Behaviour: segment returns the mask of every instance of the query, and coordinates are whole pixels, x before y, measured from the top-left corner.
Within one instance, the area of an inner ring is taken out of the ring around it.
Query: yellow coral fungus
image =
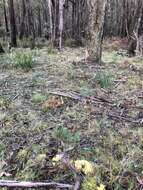
[[[98,188],[97,186],[97,190],[105,190],[105,185],[101,184],[100,185]]]
[[[85,160],[76,160],[75,162],[74,160],[74,165],[77,170],[81,172],[82,172],[87,175],[95,173],[94,172],[94,168],[93,164]]]
[[[54,158],[53,156],[52,163],[53,161],[53,165],[54,165],[62,160],[63,156],[63,154],[57,154]]]
[[[94,174],[95,169],[93,163],[90,162],[86,160],[79,160],[73,161],[75,160],[69,160],[69,161],[73,166],[74,164],[75,169],[80,172],[82,172],[86,175],[90,175]],[[63,154],[57,154],[52,160],[54,166],[56,163],[58,163],[62,160],[63,156]]]

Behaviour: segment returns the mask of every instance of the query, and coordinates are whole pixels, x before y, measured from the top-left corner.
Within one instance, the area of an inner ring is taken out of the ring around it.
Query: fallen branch
[[[33,188],[46,187],[55,188],[59,188],[63,189],[64,188],[73,189],[73,185],[67,184],[58,183],[54,182],[48,182],[50,183],[44,182],[22,182],[16,181],[4,180],[0,180],[0,187],[6,187],[21,188]]]
[[[58,91],[54,92],[50,92],[50,94],[61,96],[70,98],[75,100],[82,101],[86,100],[84,101],[88,100],[93,103],[99,102],[97,103],[101,102],[104,103],[102,102],[110,104],[114,104],[114,103],[105,99],[101,97],[96,97],[98,96],[94,97],[86,96],[82,96],[81,94],[74,92],[67,92]]]
[[[104,107],[106,103],[106,106],[117,107],[119,110],[118,104],[114,102],[107,100],[101,97],[83,96],[76,92],[66,92],[60,91],[56,91],[54,92],[50,92],[50,94],[66,97],[70,98],[74,100],[81,101],[79,102],[84,102],[89,101],[91,103],[95,104],[99,103],[103,105]],[[134,118],[132,118],[128,116],[125,117],[121,115],[117,115],[113,113],[109,113],[106,115],[110,118],[115,119],[122,120],[126,122],[137,124],[142,124],[142,119],[138,120]],[[131,106],[130,109],[135,109],[142,110],[143,108],[138,106]]]

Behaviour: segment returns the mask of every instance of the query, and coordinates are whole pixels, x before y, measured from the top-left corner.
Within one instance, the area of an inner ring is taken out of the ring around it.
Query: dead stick
[[[76,182],[74,188],[74,190],[79,190],[80,188],[81,179],[78,177],[77,176]]]
[[[0,180],[0,187],[7,187],[20,188],[18,187],[23,188],[36,188],[43,187],[62,188],[60,189],[64,188],[73,189],[73,185],[67,184],[65,184],[53,182],[45,183],[47,182],[24,182],[14,181],[4,180]]]
[[[92,103],[99,102],[103,102],[101,103],[105,102],[103,103],[113,104],[113,103],[103,98],[99,97],[95,97],[85,96],[85,97],[77,93],[73,92],[66,92],[68,93],[64,92],[58,91],[56,92],[50,92],[50,94],[61,96],[70,98],[76,100],[80,101],[88,99],[91,100]]]
[[[106,114],[109,116],[107,117],[115,118],[120,120],[124,120],[124,121],[133,123],[137,124],[141,123],[139,122],[141,121],[133,120],[133,118],[128,118],[118,115],[113,114],[111,113]]]

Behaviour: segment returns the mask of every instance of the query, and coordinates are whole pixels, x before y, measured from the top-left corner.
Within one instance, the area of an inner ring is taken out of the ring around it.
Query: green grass
[[[27,53],[17,53],[14,58],[15,63],[15,67],[19,67],[23,69],[24,70],[28,71],[29,70],[33,67],[33,58],[31,54]]]
[[[46,101],[46,96],[42,95],[44,94],[39,93],[35,93],[34,95],[33,93],[32,100],[34,103],[40,103],[44,102],[45,99]]]
[[[76,143],[80,141],[80,133],[78,132],[74,133],[74,134],[72,133],[66,128],[62,126],[60,126],[56,128],[53,133],[53,136],[63,142],[70,143]]]
[[[95,77],[95,79],[102,89],[103,88],[107,88],[111,85],[112,79],[111,75],[107,74],[109,73],[102,72],[98,72]]]
[[[34,54],[33,56],[32,52],[27,51],[23,52],[25,51],[15,51],[13,52],[9,53],[11,54],[7,54],[7,58],[9,61],[9,62],[13,67],[23,69],[21,70],[27,71],[27,72],[33,68],[34,62]]]

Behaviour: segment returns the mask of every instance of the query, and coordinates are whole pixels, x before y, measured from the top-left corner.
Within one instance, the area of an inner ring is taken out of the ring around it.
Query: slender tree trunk
[[[75,36],[75,7],[76,5],[74,1],[72,3],[72,36],[73,40]]]
[[[39,6],[38,8],[38,36],[41,37],[42,35],[42,29],[41,16],[41,10]]]
[[[11,41],[11,45],[12,47],[16,47],[17,45],[17,32],[16,28],[15,15],[14,7],[13,0],[9,0],[9,10],[10,24],[10,31]]]
[[[4,13],[5,25],[5,29],[8,35],[9,30],[7,16],[6,9],[5,0],[3,0],[3,7]]]
[[[20,29],[19,38],[22,39],[24,35],[25,31],[25,21],[26,11],[25,0],[22,0],[21,10],[22,12],[22,16],[21,20]]]
[[[93,61],[100,64],[101,62],[102,47],[103,33],[103,28],[105,16],[106,2],[106,0],[89,0],[87,1],[88,11],[88,41],[87,48],[89,56],[89,60]]]
[[[63,18],[63,12],[65,0],[59,0],[59,48],[61,51],[62,47],[62,41],[63,27],[63,21],[64,23]]]
[[[48,23],[48,19],[47,6],[47,0],[43,0],[42,6],[43,12],[43,16],[44,24],[47,24]]]
[[[50,37],[52,44],[53,42],[53,26],[52,13],[52,5],[51,0],[48,0],[48,5],[49,13],[50,27]]]
[[[141,1],[139,14],[136,26],[134,32],[136,39],[137,43],[136,48],[136,55],[141,56],[143,56],[143,2]]]
[[[28,30],[29,34],[33,39],[34,41],[35,37],[35,34],[34,21],[32,9],[31,5],[31,1],[30,0],[26,0],[27,7],[27,11],[28,23]]]
[[[130,38],[128,50],[128,54],[131,56],[138,55],[143,55],[143,1],[141,0],[136,0],[134,3],[134,13],[131,20],[132,21],[131,24],[130,29],[131,27],[129,34],[130,34]]]

